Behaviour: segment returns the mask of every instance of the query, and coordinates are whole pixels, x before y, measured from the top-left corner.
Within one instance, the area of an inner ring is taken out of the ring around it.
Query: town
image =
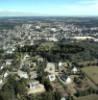
[[[0,100],[81,100],[81,98],[83,98],[82,100],[88,100],[86,99],[89,95],[89,98],[93,99],[93,97],[98,98],[98,78],[97,80],[98,72],[98,18],[74,18],[52,17],[54,18],[48,17],[42,18],[38,17],[28,17],[24,18],[14,17],[12,18],[0,18],[0,74]]]

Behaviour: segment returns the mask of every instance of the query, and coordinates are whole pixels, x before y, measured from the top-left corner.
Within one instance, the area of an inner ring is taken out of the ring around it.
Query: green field
[[[74,100],[98,100],[98,95],[87,95],[89,96],[80,97]]]
[[[96,66],[92,66],[90,67],[86,67],[82,68],[82,71],[93,81],[94,81],[95,84],[98,84],[98,67]]]

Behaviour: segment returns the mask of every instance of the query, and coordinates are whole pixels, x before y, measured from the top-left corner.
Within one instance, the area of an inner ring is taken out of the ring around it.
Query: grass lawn
[[[98,67],[96,66],[92,66],[90,67],[86,67],[82,68],[82,71],[86,73],[88,77],[92,79],[97,85],[98,83]]]
[[[74,100],[98,100],[98,95],[88,95],[90,96],[86,96],[80,97]]]

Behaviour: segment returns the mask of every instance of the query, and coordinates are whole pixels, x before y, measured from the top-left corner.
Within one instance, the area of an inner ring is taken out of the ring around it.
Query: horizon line
[[[7,16],[0,16],[0,18],[3,17],[98,17],[98,15],[82,15],[84,16],[78,15],[24,15],[26,16],[22,15],[24,16],[20,15],[11,15]]]

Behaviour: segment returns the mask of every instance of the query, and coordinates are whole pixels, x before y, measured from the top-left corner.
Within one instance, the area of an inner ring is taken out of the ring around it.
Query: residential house
[[[31,81],[30,83],[29,81],[28,90],[28,95],[33,94],[37,94],[45,92],[45,88],[43,84],[39,83],[39,81]]]

